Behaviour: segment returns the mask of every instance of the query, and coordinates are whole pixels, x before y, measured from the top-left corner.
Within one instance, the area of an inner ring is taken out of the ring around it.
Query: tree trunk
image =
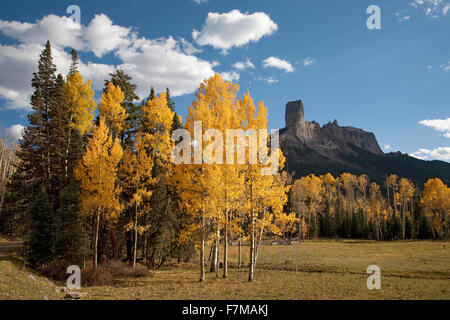
[[[134,246],[133,263],[133,267],[134,271],[136,267],[137,253],[137,240],[138,234],[137,225],[138,221],[137,209],[137,205],[135,205],[135,215],[134,232]]]
[[[216,270],[217,251],[217,245],[215,241],[211,248],[211,253],[212,253],[210,261],[210,272],[215,272]]]
[[[253,281],[254,273],[254,263],[255,243],[255,229],[254,231],[255,224],[254,219],[253,198],[253,183],[251,186],[251,194],[250,199],[252,208],[251,209],[251,227],[250,232],[251,236],[250,243],[250,247],[249,268],[249,275],[248,280],[249,282]]]
[[[238,269],[240,269],[242,264],[241,258],[242,254],[241,255],[242,239],[242,232],[240,229],[239,237],[238,252]],[[241,230],[242,225],[241,220],[241,213],[239,210],[239,227]]]
[[[241,268],[242,263],[241,259],[242,253],[241,254],[242,240],[242,233],[239,234],[238,252],[238,269]]]
[[[94,245],[94,268],[96,269],[98,265],[98,245],[99,229],[100,217],[100,213],[98,212],[97,211],[96,224],[95,238]]]
[[[229,223],[225,224],[225,228],[223,240],[223,276],[224,278],[228,277],[228,224]]]
[[[205,257],[204,253],[205,249],[205,224],[203,216],[202,217],[202,227],[201,234],[200,253],[200,280],[198,281],[203,282],[205,279]]]
[[[228,265],[227,267],[228,259],[228,222],[227,220],[225,225],[224,232],[224,247],[223,266],[223,278],[227,278],[228,274]],[[226,215],[226,219],[228,219],[228,215]]]

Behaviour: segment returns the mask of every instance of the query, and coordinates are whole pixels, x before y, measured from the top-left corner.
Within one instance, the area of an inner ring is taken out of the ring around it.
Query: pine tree
[[[172,130],[176,130],[177,129],[182,128],[182,125],[180,117],[176,112],[175,105],[175,103],[171,96],[169,88],[167,88],[166,91],[166,95],[167,103],[172,112],[174,112],[173,122],[172,126]]]
[[[82,225],[82,221],[79,213],[80,209],[79,185],[73,180],[65,186],[60,195],[60,205],[57,213],[58,225],[57,240],[55,252],[57,258],[66,261],[72,265],[81,265],[83,259],[84,251],[83,247],[86,235],[85,234]]]
[[[69,72],[69,76],[74,74],[78,69],[79,59],[77,51],[74,49],[72,49],[71,52],[71,57],[72,61],[71,66]]]
[[[40,187],[43,186],[49,191],[52,172],[50,154],[51,150],[50,127],[50,117],[49,112],[50,110],[56,83],[56,68],[52,59],[50,42],[48,41],[45,48],[41,53],[38,64],[38,71],[33,74],[32,86],[35,90],[31,98],[31,103],[33,112],[28,115],[29,125],[24,131],[24,135],[20,143],[20,149],[17,154],[21,161],[22,168],[30,184],[31,189],[24,192],[25,194],[30,196],[31,203],[34,195],[40,192]]]
[[[30,252],[28,258],[31,264],[35,265],[50,261],[55,257],[55,246],[57,241],[55,229],[55,221],[54,216],[51,212],[51,207],[47,193],[44,186],[30,208],[31,225],[32,231],[29,241]]]

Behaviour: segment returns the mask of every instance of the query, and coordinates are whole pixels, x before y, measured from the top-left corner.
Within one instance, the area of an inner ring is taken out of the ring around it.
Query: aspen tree
[[[126,110],[121,104],[125,97],[123,91],[118,87],[114,86],[112,82],[108,82],[105,93],[103,91],[99,106],[99,114],[103,117],[112,133],[113,137],[118,137],[121,133],[126,127],[125,118],[126,120],[128,116]]]
[[[421,203],[425,208],[427,218],[431,221],[433,233],[433,237],[436,237],[435,233],[437,233],[440,238],[444,238],[444,233],[448,237],[449,228],[448,223],[449,223],[450,205],[450,188],[445,185],[438,177],[434,179],[430,179],[425,183],[422,195]]]
[[[402,226],[402,237],[403,241],[405,239],[406,227],[406,219],[409,214],[410,219],[412,216],[413,209],[411,206],[411,211],[408,213],[408,203],[411,199],[413,197],[414,193],[415,190],[413,185],[409,180],[405,178],[401,178],[399,184],[399,195],[401,200],[401,204]]]
[[[116,220],[122,209],[122,206],[119,201],[120,188],[116,185],[117,175],[117,168],[123,154],[118,138],[113,139],[108,129],[104,118],[100,117],[99,125],[93,129],[93,136],[89,140],[86,152],[82,159],[78,164],[74,172],[75,178],[81,183],[81,212],[88,216],[95,217],[94,258],[94,267],[97,268],[98,262],[98,243],[99,231],[101,219],[107,220]]]

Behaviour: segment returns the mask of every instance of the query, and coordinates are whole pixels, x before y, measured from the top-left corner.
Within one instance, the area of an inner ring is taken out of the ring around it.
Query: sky
[[[30,111],[29,98],[32,93],[30,80],[37,67],[38,57],[47,39],[51,41],[54,60],[59,72],[66,76],[69,69],[71,48],[77,49],[81,61],[79,70],[85,79],[90,78],[98,98],[108,74],[119,68],[129,74],[138,86],[137,93],[142,98],[147,96],[152,85],[158,93],[169,87],[175,99],[177,112],[184,116],[195,98],[194,94],[202,81],[218,72],[226,79],[239,84],[241,97],[248,89],[255,102],[263,100],[267,107],[270,129],[282,129],[285,124],[285,105],[289,101],[302,99],[306,118],[322,125],[336,119],[340,125],[357,127],[374,133],[384,152],[403,152],[422,159],[450,161],[450,0],[282,0],[196,0],[72,1],[0,1],[0,122],[6,132],[15,137],[19,137]],[[380,29],[369,29],[366,22],[374,12],[366,12],[371,4],[380,7]],[[70,5],[77,5],[80,11],[68,10]]]

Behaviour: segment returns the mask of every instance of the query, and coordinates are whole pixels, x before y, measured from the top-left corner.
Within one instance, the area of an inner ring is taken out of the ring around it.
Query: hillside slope
[[[349,172],[353,174],[367,174],[371,180],[383,186],[386,175],[396,174],[402,177],[408,178],[421,187],[428,179],[438,177],[446,184],[450,185],[450,163],[439,161],[428,161],[420,160],[399,152],[384,154],[379,146],[374,134],[357,128],[339,126],[336,120],[321,127],[315,122],[305,121],[302,101],[294,101],[286,104],[286,128],[280,130],[280,146],[286,158],[286,164],[288,172],[295,173],[295,178],[314,173],[318,175],[328,173],[338,176],[344,172]]]

